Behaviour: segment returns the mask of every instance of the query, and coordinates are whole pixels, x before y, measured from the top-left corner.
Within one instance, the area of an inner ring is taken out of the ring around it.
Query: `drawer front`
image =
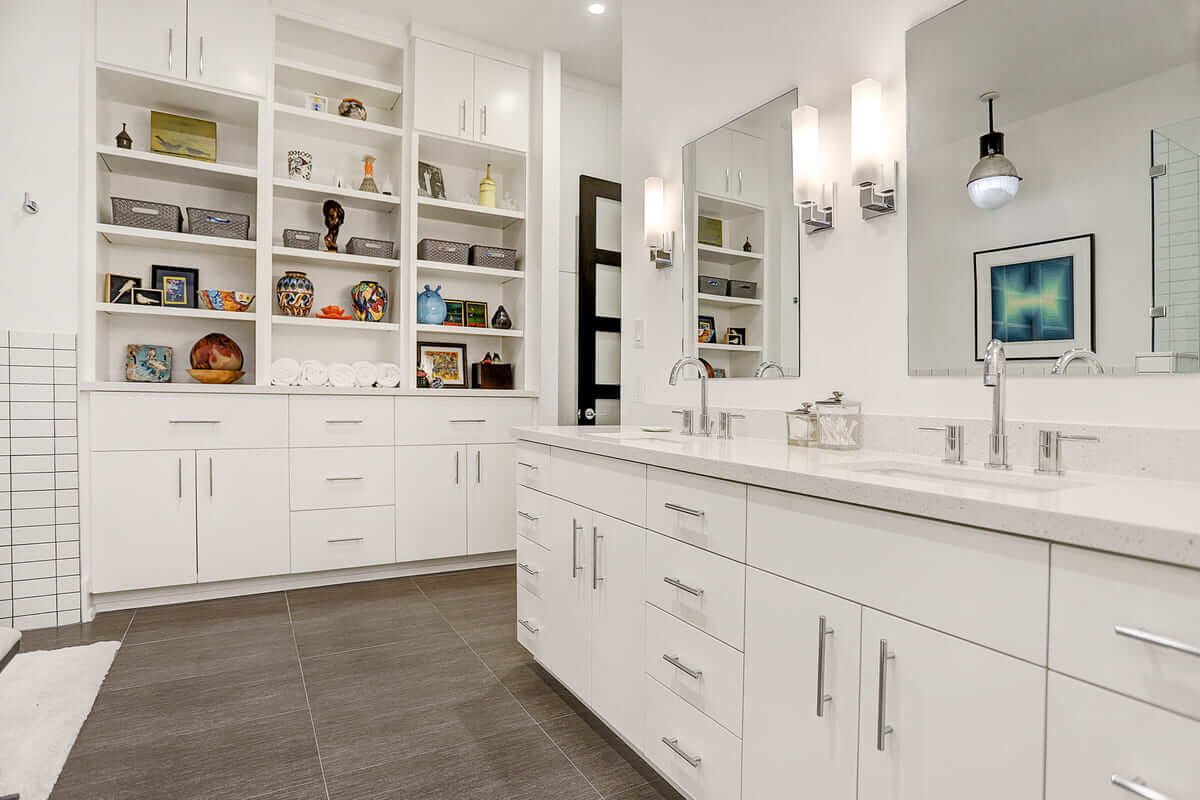
[[[395,501],[394,447],[338,448],[316,448],[294,449],[290,451],[291,482],[291,508],[295,511],[304,510],[393,505]]]
[[[647,476],[647,499],[646,526],[660,533],[740,561],[745,560],[747,486],[741,484],[680,472],[650,467]]]
[[[290,396],[290,444],[295,447],[373,445],[391,445],[394,441],[394,413],[392,397],[359,397],[324,395],[309,396]]]
[[[291,572],[306,572],[357,567],[395,562],[395,512],[393,506],[329,510],[297,511],[291,513]]]
[[[551,481],[550,494],[576,504],[640,526],[645,525],[646,485],[646,465],[568,450],[556,447],[551,450]]]
[[[548,549],[552,549],[552,537],[548,535],[552,497],[522,486],[516,486],[516,530],[519,535]]]
[[[542,597],[545,572],[549,564],[549,551],[537,544],[522,536],[517,536],[517,563],[516,568],[517,584],[531,594],[537,597]]]
[[[396,443],[403,444],[501,443],[513,441],[512,427],[529,426],[533,420],[533,400],[527,399],[442,397],[435,398],[397,397],[394,402]]]
[[[655,533],[648,533],[647,538],[646,569],[646,601],[740,650],[744,647],[745,566],[741,564]]]
[[[1051,668],[1200,719],[1200,571],[1068,547],[1054,546],[1051,553],[1050,638],[1049,659]],[[1190,653],[1169,646],[1175,642]]]
[[[517,641],[524,647],[536,658],[541,657],[541,644],[543,620],[542,600],[528,591],[522,586],[517,587]]]
[[[288,446],[288,401],[286,396],[259,396],[253,395],[114,393],[99,392],[91,394],[91,450],[96,451],[114,451],[251,448],[256,449],[284,447]]]
[[[1114,783],[1114,776],[1118,781],[1136,782],[1158,793],[1142,795],[1183,800],[1196,797],[1200,781],[1200,723],[1053,672],[1049,673],[1045,800],[1136,800],[1137,794]]]
[[[515,474],[518,485],[540,490],[548,491],[550,487],[550,454],[551,450],[549,446],[525,441],[519,441],[516,446],[515,465]]]
[[[741,741],[648,675],[646,680],[646,757],[660,772],[693,800],[736,800],[740,795]]]
[[[1047,543],[751,486],[749,492],[747,546],[748,561],[752,566],[1043,665],[1046,652],[1049,547]]]
[[[743,688],[743,657],[741,652],[730,647],[653,606],[647,606],[645,644],[646,672],[677,695],[736,735],[741,737]]]

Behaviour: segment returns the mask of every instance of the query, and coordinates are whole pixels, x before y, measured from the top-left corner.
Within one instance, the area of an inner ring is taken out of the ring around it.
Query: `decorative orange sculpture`
[[[317,318],[328,319],[349,320],[353,318],[350,315],[346,314],[344,309],[336,305],[329,305],[324,307],[315,315]]]

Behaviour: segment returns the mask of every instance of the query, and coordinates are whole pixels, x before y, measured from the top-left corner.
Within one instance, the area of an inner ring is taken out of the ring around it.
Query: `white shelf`
[[[402,201],[399,196],[368,192],[313,183],[307,181],[276,177],[273,182],[275,197],[316,202],[320,202],[327,197],[339,197],[342,205],[353,208],[384,211],[390,213],[400,206]]]
[[[697,301],[701,303],[708,303],[733,306],[762,306],[763,302],[759,299],[743,298],[706,294],[698,292],[696,296]]]
[[[299,107],[276,102],[274,106],[277,123],[277,141],[279,131],[304,133],[325,138],[330,138],[360,144],[377,150],[399,145],[405,131],[399,127],[345,118],[335,113],[322,113]]]
[[[192,81],[145,73],[107,64],[97,64],[96,83],[96,94],[98,98],[137,107],[195,116],[222,124],[255,129],[258,123],[259,100],[249,95],[208,86]],[[114,129],[108,135],[116,135]]]
[[[763,253],[748,252],[738,249],[719,247],[706,244],[696,244],[700,260],[711,260],[726,264],[734,264],[745,261],[761,261],[764,257]]]
[[[355,268],[368,267],[379,270],[393,270],[400,267],[400,261],[396,259],[387,259],[320,250],[310,250],[274,245],[272,252],[274,261],[302,263],[316,263]]]
[[[430,274],[459,275],[474,278],[481,278],[503,282],[525,278],[524,271],[445,263],[425,260],[416,260],[416,266],[418,274]]]
[[[697,192],[699,215],[727,219],[742,217],[764,213],[763,207],[754,204],[723,197]]]
[[[224,252],[253,257],[256,247],[256,242],[252,240],[243,240],[176,232],[170,232],[101,223],[97,227],[97,233],[110,244],[151,247],[175,248],[198,252]]]
[[[499,228],[506,228],[525,219],[525,212],[486,207],[468,203],[423,197],[418,197],[418,209],[420,216],[430,219],[480,226]]]
[[[145,151],[121,149],[111,145],[98,145],[95,150],[99,161],[108,172],[136,177],[201,185],[213,188],[249,192],[256,191],[257,171],[250,167],[191,159]]]
[[[762,351],[762,346],[720,344],[716,343],[698,343],[699,350],[727,351],[734,352],[757,353]]]
[[[521,338],[524,334],[522,330],[514,329],[507,330],[492,328],[477,328],[458,326],[419,324],[416,327],[417,332],[439,335],[460,336],[460,335],[475,336],[517,338]]]
[[[138,306],[130,304],[117,304],[98,302],[96,306],[96,311],[108,314],[129,315],[135,316],[191,318],[246,322],[252,323],[256,321],[254,312],[217,311],[204,308],[193,308],[150,306]]]
[[[375,322],[351,320],[324,319],[313,317],[298,317],[279,315],[272,315],[272,324],[287,326],[369,330],[383,332],[393,332],[399,330],[399,325],[395,323]]]
[[[337,103],[340,97],[354,97],[360,100],[367,106],[385,108],[393,111],[399,102],[404,89],[398,84],[313,65],[292,59],[275,58],[275,80],[289,87],[311,91],[310,87],[319,86],[322,93],[327,95],[331,104]]]

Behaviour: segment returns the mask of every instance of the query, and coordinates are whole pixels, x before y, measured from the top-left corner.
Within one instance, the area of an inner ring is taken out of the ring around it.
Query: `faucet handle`
[[[919,426],[918,430],[940,432],[945,436],[943,463],[965,465],[964,451],[965,439],[964,428],[963,424],[947,424],[939,426]]]
[[[722,439],[734,439],[733,426],[733,421],[737,419],[745,419],[745,414],[737,414],[726,411],[720,411],[718,419],[718,437]]]
[[[1061,448],[1062,440],[1090,442],[1100,442],[1099,437],[1091,435],[1071,434],[1065,434],[1056,430],[1038,430],[1037,464],[1036,471],[1042,473],[1062,475],[1065,471],[1063,467]]]
[[[676,409],[671,413],[681,415],[681,435],[694,435],[693,420],[693,409]]]

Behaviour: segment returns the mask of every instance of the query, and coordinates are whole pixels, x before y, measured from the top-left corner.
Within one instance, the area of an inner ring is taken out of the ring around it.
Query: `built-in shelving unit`
[[[352,189],[318,184],[307,181],[284,178],[275,178],[273,182],[275,197],[311,201],[332,198],[341,203],[344,207],[365,210],[380,210],[390,213],[398,208],[402,202],[399,196],[368,192]]]
[[[702,350],[736,353],[759,353],[763,350],[761,346],[749,345],[734,345],[714,343],[699,343],[699,349]]]
[[[394,332],[400,330],[400,325],[393,323],[352,320],[327,319],[316,317],[299,317],[279,315],[272,315],[272,324],[308,328],[318,328],[380,332]]]
[[[103,240],[109,244],[143,247],[163,247],[194,252],[212,252],[223,251],[253,256],[256,246],[254,241],[233,239],[178,232],[162,231],[110,224],[101,222],[96,227],[98,233]]]
[[[221,321],[254,323],[256,319],[254,314],[249,312],[221,311],[204,308],[188,308],[145,306],[100,302],[96,304],[96,311],[107,314],[128,315],[150,317],[217,320]]]
[[[701,243],[696,246],[701,259],[732,265],[749,261],[762,261],[764,257],[762,253],[748,252],[742,250],[715,246]]]
[[[523,212],[498,208],[484,207],[476,204],[421,197],[418,200],[420,215],[425,218],[469,225],[492,227],[502,229],[524,220],[525,216]]]
[[[696,298],[697,302],[701,304],[713,304],[723,306],[762,306],[762,299],[744,298],[697,293]]]
[[[467,276],[503,282],[514,280],[523,280],[525,276],[523,270],[514,270],[437,262],[421,260],[417,260],[415,263],[418,274],[430,274],[456,276]]]
[[[284,263],[290,262],[315,264],[345,268],[361,269],[366,268],[389,271],[401,268],[400,259],[386,259],[368,256],[363,256],[340,252],[332,252],[321,250],[311,250],[275,245],[272,250],[275,262]]]
[[[162,181],[184,182],[216,189],[228,189],[240,191],[254,191],[258,172],[252,167],[194,160],[145,151],[126,150],[110,145],[97,145],[96,153],[102,168],[109,173]]]
[[[455,337],[459,336],[505,338],[523,338],[524,334],[523,330],[513,329],[481,328],[457,326],[418,324],[416,328],[419,333]]]

